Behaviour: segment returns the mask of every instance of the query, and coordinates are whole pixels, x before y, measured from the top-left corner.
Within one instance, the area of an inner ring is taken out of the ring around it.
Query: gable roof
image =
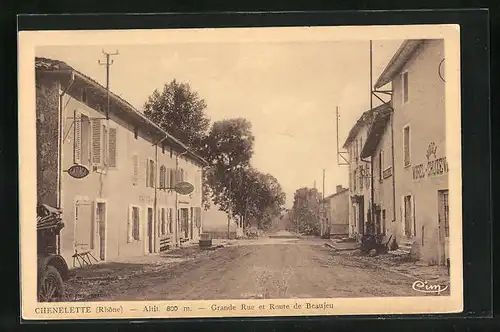
[[[402,68],[409,60],[414,53],[423,42],[425,40],[419,39],[413,40],[405,40],[398,49],[393,56],[386,67],[381,74],[377,80],[374,86],[375,89],[378,89],[392,81],[393,78],[400,72]]]
[[[360,157],[362,158],[366,158],[372,155],[379,143],[392,113],[392,107],[388,104],[384,104],[385,107],[378,112],[375,116],[374,120],[370,128],[364,145],[361,152]]]
[[[373,121],[375,113],[386,107],[385,104],[383,104],[371,109],[364,112],[354,125],[349,132],[348,136],[343,146],[344,149],[354,140],[361,129],[364,125],[370,126]]]
[[[130,117],[143,124],[151,130],[155,131],[160,136],[162,136],[174,146],[188,152],[187,153],[191,158],[191,159],[200,163],[203,165],[208,165],[208,162],[194,152],[185,144],[178,139],[174,137],[144,115],[128,102],[111,91],[109,91],[110,98],[110,102],[117,106]],[[59,73],[80,79],[86,84],[91,85],[104,94],[107,92],[106,88],[93,79],[78,71],[73,68],[66,63],[62,61],[39,57],[35,57],[35,70],[41,72]]]

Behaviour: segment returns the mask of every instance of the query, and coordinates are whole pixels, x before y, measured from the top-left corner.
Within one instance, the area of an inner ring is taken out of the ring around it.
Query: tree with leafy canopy
[[[175,79],[170,82],[165,84],[162,91],[155,90],[144,105],[144,114],[151,120],[163,129],[184,143],[195,152],[201,153],[204,139],[210,126],[210,119],[205,115],[206,104],[196,91],[193,91],[188,83],[180,83]]]
[[[305,187],[297,190],[294,195],[294,201],[292,209],[293,220],[296,226],[297,230],[301,233],[312,235],[319,235],[320,229],[320,210],[321,194],[315,189]]]
[[[206,103],[195,90],[194,92],[188,83],[181,83],[174,79],[170,82],[165,84],[161,92],[157,89],[149,96],[147,101],[144,105],[144,115],[170,134],[184,143],[193,151],[205,157],[203,147],[208,130],[210,126],[210,119],[205,115]],[[206,179],[206,173],[203,171],[202,186],[202,201],[205,209],[209,208],[210,187],[208,185]]]

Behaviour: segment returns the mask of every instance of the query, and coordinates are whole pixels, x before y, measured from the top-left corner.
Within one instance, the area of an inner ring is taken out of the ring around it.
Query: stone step
[[[408,250],[409,251],[401,249],[397,249],[395,250],[389,251],[389,255],[390,254],[394,256],[404,256],[409,254],[411,252]]]

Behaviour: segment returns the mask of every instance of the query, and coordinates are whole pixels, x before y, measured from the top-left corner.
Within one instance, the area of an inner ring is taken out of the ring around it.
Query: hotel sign
[[[418,180],[422,179],[426,177],[430,177],[439,176],[448,173],[448,166],[447,162],[446,157],[436,158],[437,147],[435,143],[433,142],[429,144],[426,154],[427,163],[423,163],[412,167],[413,176],[413,180]]]
[[[78,179],[81,179],[85,177],[89,174],[89,169],[83,165],[76,164],[72,166],[66,171],[71,177]]]

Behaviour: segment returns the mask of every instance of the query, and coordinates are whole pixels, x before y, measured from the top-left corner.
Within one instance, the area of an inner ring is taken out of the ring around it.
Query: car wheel
[[[64,293],[64,286],[62,278],[58,270],[53,266],[48,266],[42,273],[40,277],[39,285],[38,298],[39,302],[56,302],[63,301]]]

